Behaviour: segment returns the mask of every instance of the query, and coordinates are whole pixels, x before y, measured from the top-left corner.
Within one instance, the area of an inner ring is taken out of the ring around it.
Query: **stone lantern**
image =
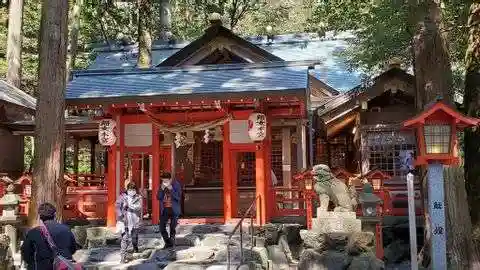
[[[13,254],[17,253],[16,252],[17,246],[17,230],[16,225],[22,222],[18,215],[18,207],[20,203],[20,199],[19,195],[15,194],[14,191],[15,187],[13,183],[9,183],[6,190],[6,194],[0,199],[0,204],[3,208],[2,215],[0,218],[0,224],[3,226],[5,234],[9,237],[10,241],[10,249]]]
[[[362,221],[362,227],[363,231],[371,232],[376,236],[375,245],[375,250],[377,258],[383,258],[383,238],[381,224],[382,220],[380,211],[378,211],[379,207],[383,202],[381,198],[374,194],[373,186],[369,182],[365,183],[363,188],[363,192],[359,194],[359,201],[362,207],[362,211],[363,215],[361,219]]]
[[[362,207],[362,212],[364,217],[377,217],[377,207],[382,203],[382,199],[373,193],[373,187],[370,183],[366,183],[363,188],[363,192],[359,194],[359,201]]]
[[[5,219],[10,218],[14,219],[17,217],[18,213],[18,207],[20,203],[20,196],[14,193],[15,188],[14,184],[9,184],[6,190],[6,194],[1,198],[0,199],[0,205],[1,205],[3,209],[2,214],[2,219]]]

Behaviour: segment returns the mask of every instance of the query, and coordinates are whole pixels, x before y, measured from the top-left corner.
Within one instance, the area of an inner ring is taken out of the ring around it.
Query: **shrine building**
[[[215,21],[197,40],[190,42],[154,43],[151,69],[136,68],[138,49],[134,46],[121,46],[117,48],[96,48],[96,60],[85,70],[74,70],[65,95],[69,114],[66,120],[66,146],[74,145],[74,172],[68,178],[66,210],[85,217],[106,218],[108,225],[115,225],[115,201],[128,181],[135,181],[145,198],[145,217],[154,221],[159,219],[159,203],[155,195],[160,187],[161,172],[171,172],[183,185],[183,217],[201,219],[205,221],[228,222],[240,217],[252,202],[256,203],[256,222],[264,225],[278,214],[277,193],[294,186],[293,176],[315,164],[324,163],[335,169],[341,169],[353,174],[365,174],[376,169],[386,173],[391,177],[384,185],[389,187],[393,197],[404,195],[405,160],[416,152],[414,133],[401,130],[401,122],[414,114],[414,78],[394,63],[367,83],[362,82],[360,73],[348,71],[345,61],[337,54],[345,49],[350,34],[319,36],[315,34],[297,34],[263,37],[241,38]],[[33,135],[33,121],[17,120],[1,124],[15,136]],[[89,143],[90,173],[79,173],[79,142]],[[396,208],[407,211],[400,200]],[[82,200],[81,207],[74,204]]]

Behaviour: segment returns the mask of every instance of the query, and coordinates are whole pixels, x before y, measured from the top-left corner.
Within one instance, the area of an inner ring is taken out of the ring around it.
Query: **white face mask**
[[[136,195],[136,190],[128,190],[127,193],[127,195],[132,196]]]
[[[162,179],[163,184],[168,186],[169,185],[171,184],[171,179]]]

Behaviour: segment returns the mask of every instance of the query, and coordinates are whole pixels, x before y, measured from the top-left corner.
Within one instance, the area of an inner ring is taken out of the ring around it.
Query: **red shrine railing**
[[[382,198],[383,204],[378,206],[377,210],[380,216],[408,216],[408,199],[406,193],[406,184],[389,184],[387,185],[383,182],[391,177],[386,174],[377,170],[372,171],[361,177],[356,176],[343,169],[332,170],[337,178],[355,186],[358,195],[363,189],[362,179],[366,179],[374,188],[374,194]],[[313,201],[319,199],[313,188],[314,182],[310,171],[306,171],[293,176],[292,188],[280,187],[274,188],[276,206],[275,209],[275,216],[305,216],[307,220],[307,226],[311,226],[314,211],[313,206]],[[417,190],[415,199],[418,203],[416,209],[416,215],[419,216],[423,215],[423,209],[419,192]],[[357,208],[357,216],[363,216],[360,204]]]
[[[67,186],[86,186],[84,187],[96,186],[105,187],[105,176],[103,175],[87,174],[67,174],[69,173],[65,174],[65,182]]]
[[[104,183],[105,176],[100,176],[88,174],[81,174],[75,175],[69,174],[65,174],[64,178],[66,187],[65,202],[63,213],[64,218],[69,219],[92,219],[103,218],[106,216],[107,202],[107,190]],[[19,207],[19,213],[22,215],[28,215],[31,193],[32,176],[29,174],[25,174],[15,181],[17,188],[16,193],[20,194],[21,200]],[[3,197],[3,192],[5,184],[1,184],[2,188],[0,190]]]

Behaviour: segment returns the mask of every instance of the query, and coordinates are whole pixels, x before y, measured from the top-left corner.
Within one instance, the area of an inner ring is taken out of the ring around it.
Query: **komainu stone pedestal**
[[[317,217],[312,220],[312,230],[318,233],[325,233],[323,234],[332,233],[352,233],[361,232],[361,220],[356,218],[356,212],[344,212],[322,211],[317,208]]]

